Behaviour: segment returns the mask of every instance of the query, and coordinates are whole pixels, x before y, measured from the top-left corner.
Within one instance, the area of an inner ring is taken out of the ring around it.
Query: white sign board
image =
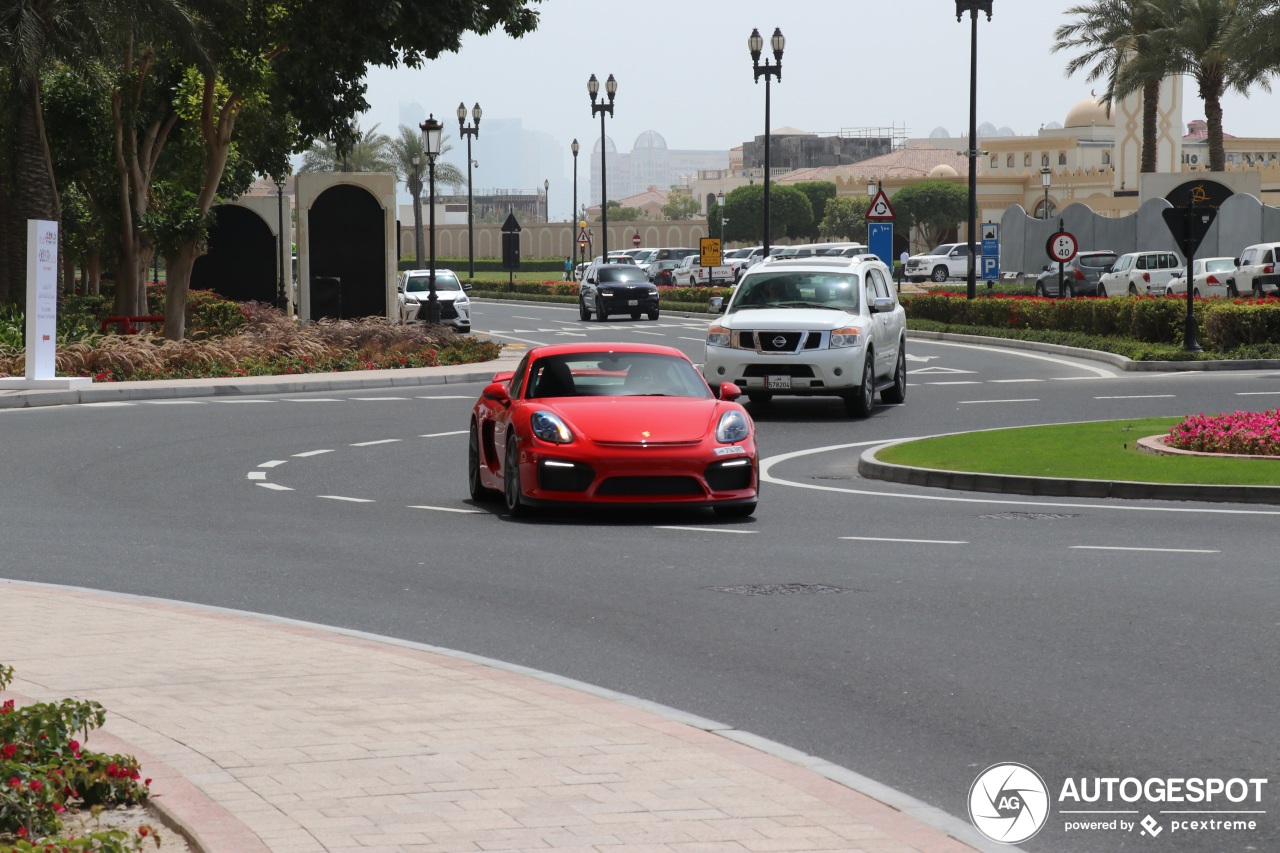
[[[90,378],[56,378],[57,305],[58,301],[58,221],[28,220],[27,263],[25,379],[0,379],[0,388],[72,388],[90,384]]]
[[[26,367],[26,379],[52,379],[55,375],[57,307],[58,241],[58,221],[28,220],[28,265]]]

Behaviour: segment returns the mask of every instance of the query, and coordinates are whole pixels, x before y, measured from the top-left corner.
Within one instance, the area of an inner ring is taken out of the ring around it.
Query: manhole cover
[[[712,591],[735,594],[756,596],[775,595],[805,595],[814,594],[837,593],[848,591],[844,588],[821,584],[812,584],[790,583],[788,584],[758,584],[712,587],[705,588]]]
[[[1068,519],[1078,517],[1078,514],[1049,513],[1021,512],[1007,512],[979,516],[984,519],[1007,520],[1026,520],[1047,521]]]

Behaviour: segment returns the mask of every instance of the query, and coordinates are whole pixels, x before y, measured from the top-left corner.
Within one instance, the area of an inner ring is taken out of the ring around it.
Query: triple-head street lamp
[[[473,125],[466,125],[467,111],[464,103],[460,102],[456,112],[459,124],[459,134],[467,139],[467,187],[468,191],[467,224],[469,265],[468,278],[474,280],[473,207],[472,184],[472,170],[473,162],[472,158],[471,141],[473,137],[478,137],[478,128],[482,115],[482,110],[477,102],[470,113],[474,121]]]
[[[602,233],[602,263],[608,263],[607,236],[608,232],[607,215],[606,165],[606,155],[605,114],[612,116],[617,88],[617,82],[611,73],[607,79],[605,86],[608,102],[597,102],[600,85],[596,77],[593,73],[589,79],[587,87],[592,104],[592,116],[600,114],[601,128],[601,211]]]
[[[766,57],[764,64],[759,64],[763,45],[763,39],[758,30],[754,28],[748,40],[748,45],[753,63],[755,83],[764,75],[766,82],[765,111],[763,207],[764,233],[762,242],[763,248],[763,258],[769,258],[770,251],[770,78],[775,77],[781,82],[781,63],[786,41],[779,28],[775,29],[770,41],[775,61],[772,65]]]
[[[971,56],[970,111],[968,149],[969,187],[969,211],[967,229],[969,256],[967,283],[967,299],[976,299],[976,247],[975,243],[977,232],[977,163],[978,149],[976,111],[977,87],[977,24],[979,11],[984,12],[991,21],[993,0],[956,0],[957,22],[962,21],[965,11],[970,12],[971,24]]]
[[[435,120],[432,113],[427,120],[420,125],[423,137],[424,149],[428,162],[429,188],[429,264],[427,316],[425,322],[435,325],[439,323],[441,313],[435,281],[436,256],[435,245],[435,162],[441,151],[443,124]]]

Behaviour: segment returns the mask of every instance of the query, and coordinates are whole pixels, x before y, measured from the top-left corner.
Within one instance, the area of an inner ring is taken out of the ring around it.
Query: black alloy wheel
[[[503,475],[504,481],[504,503],[509,514],[513,517],[521,517],[527,515],[528,507],[523,501],[522,497],[519,468],[519,459],[517,443],[514,434],[508,438]]]
[[[579,308],[580,320],[585,321],[589,321],[592,315],[586,307],[584,298],[580,296],[579,301]]]
[[[594,315],[595,320],[602,323],[606,321],[608,316],[606,308],[606,304],[598,294],[596,300],[596,309]]]
[[[485,501],[493,499],[496,493],[482,484],[480,472],[480,456],[478,431],[476,421],[473,419],[470,425],[468,451],[468,485],[471,498],[476,501]]]
[[[1100,282],[1098,286],[1098,291],[1097,295],[1101,298],[1107,298],[1107,292],[1105,286]]]
[[[1262,286],[1259,284],[1255,283],[1252,288],[1252,294],[1255,299],[1264,299],[1264,294]]]
[[[647,316],[650,321],[655,321],[659,319],[660,313],[658,309],[654,309],[649,312]]]
[[[1066,298],[1074,298],[1076,294],[1073,284],[1068,283],[1063,286]]]
[[[1038,297],[1047,297],[1047,292],[1045,286],[1041,283],[1037,283],[1036,288],[1035,295]]]

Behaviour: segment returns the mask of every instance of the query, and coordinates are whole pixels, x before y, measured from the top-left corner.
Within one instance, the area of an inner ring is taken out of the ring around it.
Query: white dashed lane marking
[[[302,458],[315,456],[335,452],[331,449],[318,449],[320,450],[315,450],[293,454],[294,458]]]
[[[285,464],[286,460],[273,460],[259,464],[258,468],[272,468],[277,467],[280,465]]]
[[[1075,550],[1093,550],[1139,552],[1173,553],[1192,554],[1214,554],[1221,552],[1217,550],[1201,549],[1185,549],[1142,547],[1104,546],[1076,545],[1069,548]]]
[[[455,431],[419,435],[418,437],[424,438],[428,438],[448,436],[467,434],[468,430],[459,430]]]
[[[276,491],[294,491],[291,487],[284,486],[268,482],[259,482],[254,485]]]
[[[437,396],[419,396],[418,399],[431,400],[448,400],[463,399],[470,400],[475,398],[471,395],[439,395]]]
[[[352,397],[351,400],[358,401],[402,401],[410,398],[399,396],[381,396],[379,397]]]
[[[958,401],[959,405],[980,404],[1013,403],[1039,402],[1039,398],[1020,398],[1018,399],[979,400],[974,400]]]
[[[840,539],[846,540],[896,543],[919,544],[932,544],[955,545],[970,544],[966,540],[939,540],[917,539],[888,538],[876,537],[848,536],[844,536]]]
[[[684,526],[655,526],[655,529],[660,529],[693,532],[723,533],[746,534],[758,532],[753,530],[745,530]]]
[[[354,503],[374,503],[375,501],[371,499],[366,499],[342,496],[330,495],[318,495],[317,498]]]
[[[246,474],[248,480],[265,480],[267,476],[267,472],[263,471],[251,471]]]
[[[1149,399],[1173,398],[1177,395],[1169,394],[1160,394],[1156,395],[1130,395],[1108,396],[1095,396],[1094,400],[1118,400]]]
[[[152,400],[150,401],[145,401],[150,405],[201,405],[205,404],[205,401],[199,400]]]
[[[383,439],[381,440],[376,440],[357,443],[353,443],[348,446],[355,447],[366,447],[392,443],[397,443],[403,440],[399,439]]]
[[[467,514],[483,514],[482,510],[421,505],[411,505],[407,508],[434,511]]]

